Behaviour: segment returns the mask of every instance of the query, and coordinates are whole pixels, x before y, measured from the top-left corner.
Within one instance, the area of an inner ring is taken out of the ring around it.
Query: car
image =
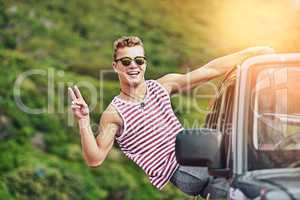
[[[240,66],[236,67],[226,74],[224,79],[218,87],[218,91],[210,110],[205,119],[205,127],[196,129],[186,129],[177,134],[175,147],[176,157],[180,165],[208,167],[211,176],[226,178],[229,184],[227,199],[284,200],[300,199],[300,53],[287,53],[256,56],[247,60]]]

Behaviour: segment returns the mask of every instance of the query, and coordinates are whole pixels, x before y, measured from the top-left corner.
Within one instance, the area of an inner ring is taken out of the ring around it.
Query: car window
[[[249,171],[261,169],[284,168],[292,168],[299,167],[300,147],[300,106],[299,102],[300,96],[299,92],[300,88],[299,82],[300,76],[300,66],[295,63],[275,65],[277,64],[259,65],[251,68],[249,73],[250,81],[250,86],[249,95],[250,99],[248,116],[247,139],[248,146],[247,165]]]
[[[285,149],[300,149],[300,145],[298,137],[300,130],[300,106],[299,102],[300,96],[298,91],[299,87],[300,70],[297,66],[296,68],[282,68],[278,69],[270,68],[262,70],[258,75],[257,80],[257,86],[254,91],[252,101],[253,99],[254,110],[253,108],[254,116],[253,114],[254,120],[253,139],[255,148],[264,150]]]
[[[227,87],[225,96],[224,107],[222,111],[221,125],[220,130],[225,134],[231,134],[232,129],[232,125],[233,107],[234,99],[235,85],[232,83]]]
[[[227,168],[230,168],[230,156],[231,140],[232,126],[233,108],[234,100],[235,86],[235,82],[234,80],[226,82],[219,91],[219,93],[211,109],[211,111],[207,116],[206,123],[206,127],[219,130],[222,133],[223,137],[223,151],[224,153],[223,158],[225,158],[225,160]]]
[[[224,105],[221,111],[220,112],[220,131],[223,135],[223,138],[224,158],[226,158],[226,165],[229,169],[231,165],[230,160],[231,153],[230,155],[231,143],[232,123],[234,98],[235,86],[233,82],[226,87],[226,91],[224,93],[224,98],[223,105]]]
[[[221,93],[218,93],[216,99],[215,99],[212,107],[211,108],[210,112],[206,115],[205,126],[206,128],[217,129],[218,120],[219,118],[220,112],[223,96]]]
[[[220,89],[216,99],[209,113],[206,117],[206,122],[205,127],[209,128],[216,129],[224,133],[224,131],[231,131],[232,116],[234,99],[234,92],[235,86],[233,81],[230,83],[225,85]]]

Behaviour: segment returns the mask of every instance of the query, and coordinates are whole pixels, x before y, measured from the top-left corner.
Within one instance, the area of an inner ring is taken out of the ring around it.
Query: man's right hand
[[[74,115],[76,119],[80,122],[82,121],[89,122],[89,110],[88,106],[82,96],[77,86],[76,87],[75,85],[73,90],[70,86],[68,89],[68,92],[71,99],[71,108]]]

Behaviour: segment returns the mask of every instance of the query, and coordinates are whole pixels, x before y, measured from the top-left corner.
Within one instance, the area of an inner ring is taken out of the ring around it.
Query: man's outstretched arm
[[[250,57],[258,55],[274,53],[273,49],[269,47],[252,47],[241,51],[215,59],[201,67],[190,72],[185,74],[168,74],[162,77],[157,80],[159,82],[168,90],[170,94],[191,89],[195,86],[210,80],[221,75],[222,75],[235,66],[242,63],[245,60]]]

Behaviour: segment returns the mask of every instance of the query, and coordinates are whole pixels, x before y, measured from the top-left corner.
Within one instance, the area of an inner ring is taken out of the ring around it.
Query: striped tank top
[[[116,140],[125,155],[143,169],[148,176],[152,184],[160,190],[164,187],[179,165],[176,160],[175,153],[175,143],[176,135],[183,129],[182,126],[172,110],[169,94],[166,89],[155,80],[146,80],[147,91],[142,106],[141,102],[129,102],[116,97],[112,100],[112,104],[116,109],[122,118],[124,124],[120,136],[116,137]]]

